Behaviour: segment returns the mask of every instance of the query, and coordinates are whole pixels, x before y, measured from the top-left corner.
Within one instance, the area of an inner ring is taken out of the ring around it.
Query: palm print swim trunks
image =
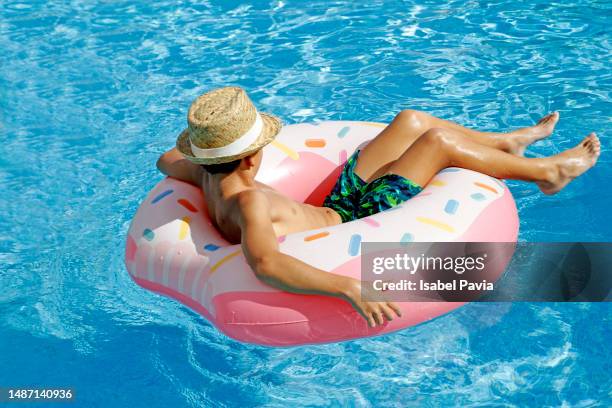
[[[347,161],[333,189],[325,199],[323,206],[333,209],[341,216],[342,222],[347,222],[386,210],[404,202],[421,192],[423,188],[409,179],[396,174],[386,174],[368,183],[359,177],[354,171],[359,153],[358,149]]]

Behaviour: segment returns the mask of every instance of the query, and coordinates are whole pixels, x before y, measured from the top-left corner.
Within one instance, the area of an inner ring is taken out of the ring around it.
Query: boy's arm
[[[320,294],[344,298],[352,303],[355,308],[368,322],[371,327],[383,323],[383,316],[390,320],[396,315],[400,315],[400,309],[393,302],[366,302],[361,300],[360,281],[355,279],[330,273],[311,266],[278,250],[278,243],[272,224],[268,200],[264,193],[250,191],[241,195],[238,199],[241,215],[242,249],[249,264],[258,278],[275,287],[291,292],[309,294]]]
[[[195,185],[200,187],[201,181],[201,167],[189,161],[175,148],[174,148],[161,155],[157,162],[157,168],[164,174],[169,176]]]

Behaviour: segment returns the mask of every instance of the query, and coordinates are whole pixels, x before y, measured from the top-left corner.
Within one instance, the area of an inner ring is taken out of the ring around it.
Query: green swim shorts
[[[355,174],[354,170],[360,150],[356,150],[347,161],[333,189],[325,199],[323,205],[336,211],[341,217],[343,223],[375,214],[393,207],[413,197],[422,191],[422,187],[407,178],[394,174],[386,174],[368,183]]]

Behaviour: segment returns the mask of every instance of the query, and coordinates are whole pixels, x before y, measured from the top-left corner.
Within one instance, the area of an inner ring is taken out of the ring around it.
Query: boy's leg
[[[457,131],[476,142],[486,145],[490,147],[517,154],[522,154],[526,146],[536,140],[549,135],[552,131],[558,119],[558,114],[554,113],[544,117],[537,125],[507,133],[480,132],[463,127],[455,123],[434,117],[424,112],[412,110],[404,110],[398,114],[390,124],[360,152],[359,158],[355,171],[364,180],[372,179],[385,172],[389,165],[394,161],[424,133],[430,128],[443,128]]]
[[[430,128],[443,128],[458,131],[464,134],[474,141],[492,147],[494,147],[512,154],[523,155],[526,147],[534,142],[551,135],[559,119],[559,112],[552,112],[540,119],[536,125],[531,126],[518,129],[508,132],[486,132],[470,129],[453,122],[434,117],[426,114],[429,118]]]
[[[600,141],[594,134],[589,135],[577,146],[558,155],[546,158],[536,158],[530,159],[513,155],[475,142],[460,132],[441,128],[433,128],[426,132],[395,161],[388,166],[385,173],[398,174],[424,187],[441,169],[451,166],[455,166],[477,171],[498,178],[531,181],[537,182],[542,191],[547,194],[554,194],[576,177],[583,173],[595,164],[600,152]]]

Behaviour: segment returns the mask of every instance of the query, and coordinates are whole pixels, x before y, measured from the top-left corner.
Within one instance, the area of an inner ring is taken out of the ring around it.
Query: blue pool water
[[[197,95],[211,88],[232,84],[246,87],[260,109],[278,114],[287,123],[329,119],[389,121],[401,108],[416,108],[481,129],[502,130],[529,125],[551,110],[559,110],[562,118],[553,137],[530,148],[530,156],[550,155],[571,146],[590,131],[598,131],[604,147],[598,166],[557,196],[544,198],[533,185],[510,182],[522,218],[520,238],[527,241],[610,241],[612,237],[612,146],[610,128],[612,76],[610,69],[612,4],[608,1],[534,2],[505,1],[395,2],[256,1],[247,5],[232,1],[182,2],[4,1],[0,3],[0,386],[75,386],[79,406],[277,406],[341,404],[355,406],[521,405],[582,407],[612,404],[610,306],[605,304],[473,304],[432,322],[388,336],[323,346],[275,349],[239,344],[221,335],[204,320],[180,304],[145,291],[132,283],[123,265],[124,238],[131,218],[147,191],[161,178],[153,166],[158,155],[173,145],[177,133],[185,126],[187,106]]]

